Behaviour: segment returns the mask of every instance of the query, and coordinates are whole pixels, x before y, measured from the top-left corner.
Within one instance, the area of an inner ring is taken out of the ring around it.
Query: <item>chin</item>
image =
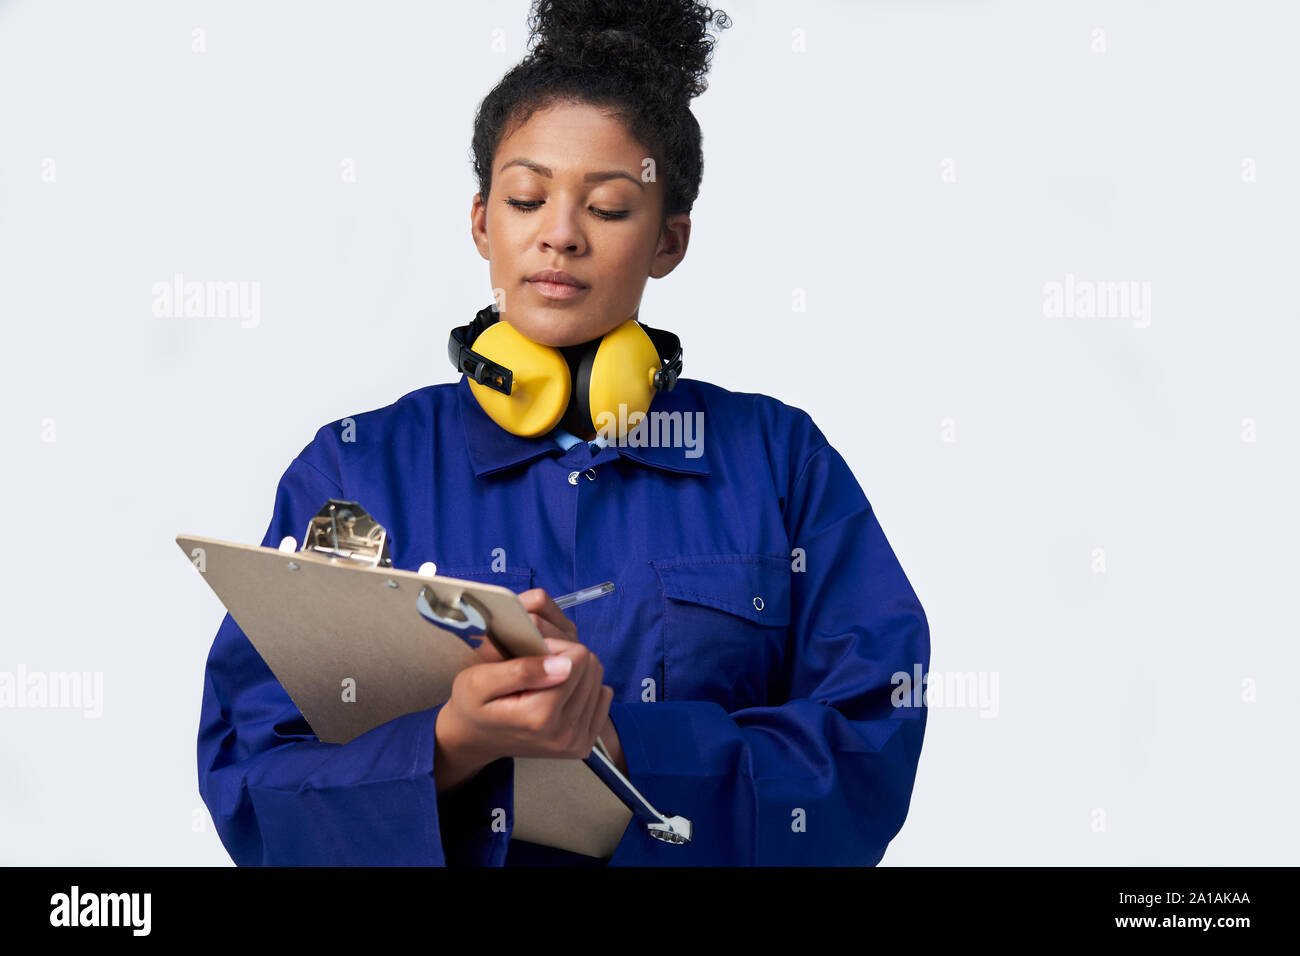
[[[532,316],[523,321],[510,322],[525,337],[540,344],[556,348],[584,343],[599,337],[599,333],[594,331],[585,323],[575,323],[575,319],[559,314],[552,314],[539,319]]]

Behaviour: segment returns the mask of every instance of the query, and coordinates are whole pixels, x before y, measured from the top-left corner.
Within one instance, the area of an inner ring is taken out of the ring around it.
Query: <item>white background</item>
[[[1296,862],[1297,625],[1291,601],[1297,569],[1296,262],[1300,250],[1297,7],[1283,2],[732,2],[705,93],[693,105],[704,131],[706,169],[686,259],[671,276],[648,284],[640,318],[682,335],[686,375],[805,408],[854,469],[928,615],[933,673],[996,677],[996,709],[933,705],[909,817],[883,864],[1279,864]],[[0,307],[4,338],[4,606],[0,669],[103,672],[103,717],[56,709],[0,709],[0,864],[229,864],[197,792],[195,744],[205,657],[224,611],[173,541],[178,532],[257,543],[265,532],[279,475],[320,425],[456,376],[445,356],[446,335],[491,299],[487,268],[469,239],[471,118],[480,99],[525,52],[527,3],[39,2],[0,2]],[[151,287],[179,272],[191,280],[260,282],[261,320],[154,318]],[[1076,279],[1151,283],[1151,321],[1045,316],[1044,284]],[[348,157],[358,181],[340,181]]]

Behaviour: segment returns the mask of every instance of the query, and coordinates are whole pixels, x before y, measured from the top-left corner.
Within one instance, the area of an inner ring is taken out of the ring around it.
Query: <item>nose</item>
[[[579,211],[571,205],[551,198],[539,211],[542,221],[538,236],[538,241],[541,248],[579,256],[585,249],[585,238],[582,233],[578,220]]]

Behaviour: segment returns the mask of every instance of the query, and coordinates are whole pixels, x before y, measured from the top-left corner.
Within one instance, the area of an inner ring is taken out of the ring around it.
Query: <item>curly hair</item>
[[[486,200],[490,192],[495,152],[502,140],[537,111],[559,102],[580,102],[610,110],[655,159],[656,175],[665,185],[661,227],[669,215],[689,213],[698,194],[703,170],[702,133],[688,103],[707,88],[705,78],[715,42],[707,30],[712,22],[720,31],[732,23],[725,12],[684,0],[536,0],[529,21],[529,54],[506,74],[480,104],[473,123],[472,162],[481,195]]]

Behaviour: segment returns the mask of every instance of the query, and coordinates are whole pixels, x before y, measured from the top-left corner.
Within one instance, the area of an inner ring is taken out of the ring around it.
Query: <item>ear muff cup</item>
[[[531,438],[547,433],[559,423],[569,405],[572,386],[568,364],[559,351],[526,338],[504,320],[498,320],[477,336],[473,348],[487,358],[513,370],[512,394],[507,395],[469,379],[469,386],[484,411],[503,428],[512,433]]]
[[[658,351],[649,336],[635,320],[630,319],[603,336],[593,354],[589,353],[579,364],[579,377],[576,387],[576,401],[582,405],[584,415],[596,432],[605,423],[608,435],[625,436],[626,430],[636,427],[643,415],[648,412],[656,392],[654,378],[662,363]],[[620,416],[620,405],[626,406],[626,412]],[[602,422],[604,414],[612,417]]]

